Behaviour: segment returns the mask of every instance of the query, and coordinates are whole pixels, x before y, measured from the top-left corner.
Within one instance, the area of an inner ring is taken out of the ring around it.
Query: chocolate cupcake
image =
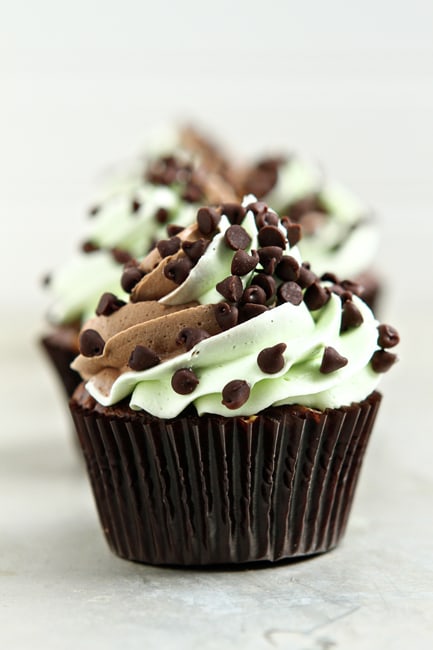
[[[110,547],[122,558],[154,564],[201,565],[274,561],[325,552],[336,545],[344,532],[361,464],[380,401],[376,388],[381,373],[390,368],[397,357],[387,350],[399,342],[394,328],[379,324],[359,294],[363,291],[356,283],[327,276],[319,278],[299,254],[300,225],[287,218],[281,221],[276,213],[250,195],[241,205],[232,203],[216,208],[201,208],[194,223],[170,239],[161,241],[138,266],[141,275],[129,283],[130,301],[114,310],[108,308],[86,323],[79,336],[80,353],[72,366],[86,381],[78,387],[69,403],[85,458],[102,526]]]

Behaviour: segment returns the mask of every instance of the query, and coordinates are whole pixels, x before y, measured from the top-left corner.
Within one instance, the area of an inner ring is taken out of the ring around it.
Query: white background
[[[433,4],[427,0],[401,1],[253,2],[144,2],[20,0],[0,5],[0,169],[1,387],[3,420],[0,441],[0,642],[7,648],[160,648],[274,647],[307,650],[334,648],[431,648],[433,641],[432,482],[431,368],[433,164]],[[106,166],[140,151],[150,127],[175,119],[193,119],[243,155],[270,149],[294,149],[322,160],[326,168],[375,206],[381,218],[383,238],[377,265],[389,288],[380,315],[401,330],[400,363],[383,381],[384,404],[367,460],[346,541],[339,551],[314,561],[261,572],[195,574],[135,566],[111,557],[101,538],[88,489],[68,437],[68,423],[58,393],[35,344],[47,302],[37,280],[71,252],[79,238],[93,181]]]

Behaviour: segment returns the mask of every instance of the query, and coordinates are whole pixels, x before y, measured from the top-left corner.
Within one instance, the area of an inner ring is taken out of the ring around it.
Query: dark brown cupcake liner
[[[162,420],[143,412],[133,412],[126,407],[114,408],[92,407],[94,403],[80,386],[71,402],[71,410],[85,458],[103,530],[111,549],[122,558],[152,564],[193,565],[235,564],[259,561],[275,561],[326,552],[336,546],[344,533],[363,457],[381,399],[377,392],[360,403],[321,412],[297,406],[268,408],[252,418],[226,418],[214,415],[196,416],[191,409],[174,419]]]
[[[70,368],[70,365],[79,352],[78,349],[78,343],[74,345],[72,341],[74,332],[72,329],[63,331],[59,330],[45,336],[40,339],[40,343],[57,375],[59,381],[68,398],[72,396],[73,392],[82,380],[79,374]]]

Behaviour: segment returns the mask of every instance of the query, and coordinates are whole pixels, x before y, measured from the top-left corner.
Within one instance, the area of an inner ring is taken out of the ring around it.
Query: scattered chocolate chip
[[[335,348],[329,346],[325,347],[321,364],[320,369],[321,374],[328,374],[338,370],[347,365],[348,359],[339,354]]]
[[[226,330],[231,328],[237,325],[239,313],[237,307],[224,302],[220,302],[214,306],[215,318],[218,324],[222,330]]]
[[[276,283],[273,277],[263,272],[258,272],[253,278],[253,283],[261,287],[265,292],[267,300],[269,300],[275,295],[276,289]]]
[[[185,227],[174,224],[168,224],[166,228],[168,236],[170,237],[174,236],[178,234],[184,230],[184,228]]]
[[[330,291],[335,294],[339,296],[343,304],[346,300],[351,300],[353,296],[352,292],[349,291],[344,289],[343,288],[340,284],[334,284],[330,287]]]
[[[185,256],[178,259],[171,260],[165,265],[164,270],[164,275],[175,283],[179,285],[183,283],[188,276],[193,265],[189,257]]]
[[[302,198],[298,200],[290,205],[288,211],[290,219],[296,222],[301,221],[304,216],[310,213],[324,213],[323,207],[317,194],[313,194]]]
[[[388,371],[397,360],[397,356],[384,350],[378,350],[372,355],[371,361],[372,369],[377,373],[383,373]]]
[[[299,277],[297,281],[301,288],[307,288],[313,284],[316,281],[317,277],[309,268],[309,265],[307,268],[307,263],[303,263],[300,268]]]
[[[339,282],[338,278],[334,273],[330,272],[325,272],[321,277],[320,279],[323,281],[329,281],[335,284],[338,284]]]
[[[340,284],[340,285],[344,290],[349,291],[359,297],[363,297],[362,296],[365,291],[364,287],[360,284],[352,281],[350,280],[343,280]]]
[[[225,203],[221,205],[222,209],[222,213],[228,218],[229,222],[233,225],[237,225],[241,224],[245,216],[246,212],[245,208],[241,204],[233,203]]]
[[[251,303],[247,303],[239,306],[239,322],[244,322],[256,317],[262,314],[269,309],[266,305],[260,304]]]
[[[268,211],[268,205],[265,203],[261,201],[257,201],[250,204],[246,207],[246,212],[250,211],[250,209],[253,213],[255,217],[261,213],[263,213]]]
[[[299,285],[295,282],[285,282],[278,287],[277,296],[284,302],[288,302],[295,305],[299,305],[302,301],[303,297],[302,291]]]
[[[181,244],[181,240],[176,236],[166,240],[160,240],[157,244],[157,249],[163,259],[168,256],[173,255],[180,249]]]
[[[200,328],[196,328],[186,327],[181,330],[177,336],[176,343],[180,345],[185,345],[187,351],[191,350],[196,344],[210,337],[210,334],[205,330]]]
[[[242,380],[234,380],[227,383],[224,387],[222,393],[222,404],[232,410],[240,408],[248,400],[250,393],[250,387],[246,381]]]
[[[265,304],[267,299],[265,291],[260,286],[256,285],[252,285],[245,289],[240,300],[242,304],[251,303],[263,305]]]
[[[254,194],[255,196],[262,197],[268,194],[275,185],[278,178],[278,168],[281,163],[281,158],[268,158],[260,161],[250,169],[244,183],[244,191],[248,194]]]
[[[231,273],[234,275],[241,276],[245,275],[253,270],[257,265],[259,261],[259,256],[257,252],[253,250],[250,255],[243,250],[238,249],[233,257],[231,265]]]
[[[130,294],[136,285],[142,278],[144,274],[137,266],[131,266],[126,266],[121,277],[121,285],[124,291]]]
[[[273,225],[265,226],[261,228],[258,234],[258,240],[261,247],[274,246],[280,247],[281,249],[285,249],[286,245],[286,238],[283,232],[277,227]]]
[[[117,263],[121,264],[125,264],[130,261],[132,257],[128,251],[115,247],[110,250],[110,252],[113,258]]]
[[[351,299],[348,299],[343,301],[340,333],[344,332],[350,329],[359,327],[363,322],[363,318],[361,313]]]
[[[275,270],[277,276],[284,281],[295,281],[299,278],[300,270],[300,266],[296,259],[291,256],[283,255]]]
[[[141,371],[146,370],[159,364],[160,363],[160,359],[158,355],[148,347],[140,345],[136,345],[129,358],[128,365],[131,369],[137,371]]]
[[[42,277],[41,282],[44,287],[48,286],[51,282],[52,281],[52,277],[50,273],[47,273]]]
[[[381,347],[386,348],[391,348],[398,344],[400,340],[399,334],[395,328],[389,325],[382,324],[378,326],[378,332],[379,334],[378,339],[378,343]]]
[[[191,203],[197,203],[203,200],[203,193],[202,188],[198,185],[192,182],[188,182],[181,196],[184,201]]]
[[[198,228],[203,235],[208,235],[212,234],[216,230],[221,218],[221,216],[218,211],[214,208],[203,207],[198,210],[197,217]]]
[[[133,214],[137,212],[138,212],[141,207],[141,203],[139,200],[135,199],[133,199],[131,203],[131,211]]]
[[[108,316],[117,311],[127,303],[120,299],[112,293],[106,291],[101,297],[95,311],[96,315],[100,316],[101,315]]]
[[[236,224],[231,226],[224,232],[224,239],[227,246],[236,251],[240,249],[245,250],[251,242],[251,237],[242,226]]]
[[[322,308],[328,301],[330,297],[330,292],[328,288],[324,287],[318,282],[314,282],[313,284],[308,287],[304,294],[304,301],[309,310],[313,311]]]
[[[184,241],[182,244],[182,248],[191,261],[192,261],[195,265],[202,256],[206,250],[210,242],[204,239],[200,239],[194,242],[188,241]]]
[[[271,347],[263,349],[257,356],[257,363],[261,371],[268,374],[274,374],[280,371],[284,366],[285,361],[284,360],[283,353],[288,346],[284,343],[280,343]]]
[[[195,389],[199,382],[198,378],[192,370],[187,368],[183,368],[177,370],[173,375],[171,381],[171,386],[175,392],[182,395],[186,395],[192,393]]]
[[[281,221],[287,232],[287,238],[291,247],[295,246],[299,242],[302,237],[302,230],[300,224],[293,224],[288,217],[282,217]]]
[[[167,223],[167,222],[169,218],[169,211],[163,207],[159,207],[155,213],[154,218],[158,223],[163,224]]]
[[[102,354],[104,349],[105,343],[102,337],[96,330],[92,329],[87,329],[80,333],[79,340],[79,347],[80,353],[84,356],[89,357],[98,356]]]
[[[259,259],[265,273],[271,275],[274,273],[277,266],[281,260],[283,255],[283,251],[280,247],[276,246],[265,246],[264,248],[259,248],[257,252],[259,257]]]
[[[255,217],[256,225],[258,229],[262,229],[266,226],[277,226],[279,222],[279,219],[277,214],[268,210],[264,211],[258,213]]]
[[[88,211],[88,215],[89,217],[93,217],[97,215],[100,211],[100,209],[101,209],[99,205],[95,205],[91,207],[90,207]]]
[[[223,280],[216,284],[216,288],[219,293],[230,302],[238,302],[242,295],[243,291],[243,287],[242,282],[238,276],[232,275],[227,277]]]
[[[83,242],[81,246],[81,250],[85,253],[91,253],[100,250],[100,246],[90,241],[85,241],[87,242]]]

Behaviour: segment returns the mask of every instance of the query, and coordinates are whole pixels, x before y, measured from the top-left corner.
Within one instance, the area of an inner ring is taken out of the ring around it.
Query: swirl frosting
[[[131,262],[125,266],[124,277],[135,279],[129,286],[130,301],[123,306],[104,296],[98,308],[98,316],[87,322],[80,335],[80,354],[71,366],[85,378],[87,391],[103,406],[113,405],[129,396],[130,407],[163,418],[175,417],[192,403],[199,413],[252,416],[270,405],[299,404],[318,409],[341,406],[364,398],[374,390],[382,372],[389,369],[396,356],[384,350],[398,343],[398,336],[393,328],[378,323],[362,298],[362,287],[329,274],[319,279],[302,259],[298,248],[299,226],[286,218],[282,220],[265,204],[248,195],[241,205],[199,210],[196,221],[172,238],[161,242],[140,264]]]

